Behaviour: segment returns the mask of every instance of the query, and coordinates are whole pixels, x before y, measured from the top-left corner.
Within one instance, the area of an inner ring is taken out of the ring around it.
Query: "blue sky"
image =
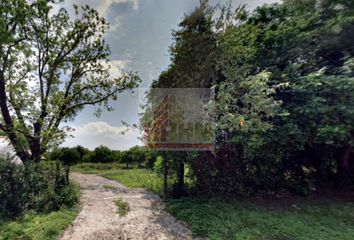
[[[121,71],[125,71],[130,70],[137,71],[142,80],[141,89],[137,91],[133,94],[129,92],[123,93],[117,101],[111,103],[116,110],[112,112],[103,112],[99,119],[94,116],[94,107],[87,108],[80,113],[71,125],[76,130],[70,134],[74,137],[68,137],[63,145],[68,146],[74,146],[79,144],[92,149],[102,144],[114,149],[120,150],[124,150],[136,145],[142,145],[138,138],[140,134],[137,130],[130,130],[123,135],[122,132],[125,128],[121,121],[129,122],[129,124],[138,123],[139,103],[145,88],[149,86],[153,79],[156,79],[162,71],[166,69],[170,62],[170,57],[168,53],[168,49],[172,41],[171,33],[182,19],[184,15],[193,11],[198,4],[200,0],[75,0],[67,1],[61,4],[66,8],[70,10],[73,3],[79,5],[87,4],[98,10],[100,14],[106,18],[111,24],[111,30],[106,34],[105,38],[109,45],[112,53],[110,60],[113,67],[112,74],[117,74]],[[249,10],[265,3],[277,2],[277,0],[234,0],[233,5],[246,4]],[[210,4],[222,3],[226,3],[230,0],[210,0]]]

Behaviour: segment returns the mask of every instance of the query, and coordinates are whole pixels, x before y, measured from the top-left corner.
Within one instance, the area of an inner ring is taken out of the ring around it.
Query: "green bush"
[[[112,150],[111,150],[107,147],[102,145],[98,147],[89,155],[89,156],[87,160],[90,162],[97,163],[105,163],[114,162],[115,160],[115,156]]]
[[[7,159],[0,159],[0,212],[1,218],[15,216],[19,215],[26,208],[26,204],[24,199],[26,195],[26,190],[24,176],[24,168],[22,165],[18,165],[12,162]]]
[[[71,207],[78,202],[78,191],[76,186],[66,184],[62,179],[56,179],[53,164],[49,164],[48,162],[27,164],[25,165],[13,163],[10,159],[6,159],[0,158],[0,218],[15,218],[27,211],[32,210],[41,213],[58,210],[62,207]]]

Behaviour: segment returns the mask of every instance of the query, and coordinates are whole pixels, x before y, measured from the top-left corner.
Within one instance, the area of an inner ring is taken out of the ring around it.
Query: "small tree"
[[[96,163],[105,163],[112,162],[115,160],[115,156],[112,150],[105,146],[102,145],[98,147],[92,152],[90,161]]]
[[[64,164],[65,170],[65,179],[67,184],[69,183],[69,179],[70,167],[71,166],[80,161],[80,153],[78,152],[76,148],[62,148],[61,151],[60,161]]]
[[[76,146],[75,148],[78,152],[80,155],[80,162],[82,162],[84,158],[84,156],[90,153],[90,150],[80,145]]]

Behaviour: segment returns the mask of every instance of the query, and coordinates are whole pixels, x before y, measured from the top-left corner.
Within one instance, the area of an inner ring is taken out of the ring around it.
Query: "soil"
[[[81,190],[81,196],[80,200],[81,210],[79,214],[74,221],[62,235],[61,240],[114,240],[118,239],[125,240],[131,239],[132,240],[186,240],[193,239],[190,231],[186,225],[167,213],[164,209],[164,205],[159,196],[145,189],[131,189],[115,181],[109,180],[94,174],[87,174],[73,173],[71,177],[75,181],[80,184]],[[119,197],[129,204],[130,210],[125,216],[120,216],[117,212],[117,207],[113,201]]]

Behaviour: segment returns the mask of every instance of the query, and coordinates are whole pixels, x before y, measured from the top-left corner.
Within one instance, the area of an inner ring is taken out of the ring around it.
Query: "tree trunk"
[[[69,177],[70,169],[70,165],[66,165],[65,168],[65,172],[66,176],[65,174],[66,184],[69,185],[70,183]]]
[[[184,159],[180,159],[179,162],[178,171],[178,175],[177,192],[177,197],[181,197],[184,193],[184,180],[185,168]]]
[[[5,132],[9,139],[17,155],[22,161],[23,163],[28,162],[29,158],[30,160],[30,156],[28,153],[23,147],[18,139],[17,135],[14,131],[14,126],[7,103],[6,84],[4,76],[4,74],[1,70],[0,75],[0,106],[1,112],[5,125],[6,126],[2,126],[2,130]]]
[[[41,159],[41,147],[40,140],[38,139],[33,139],[33,142],[32,142],[30,147],[31,151],[31,159],[37,162],[39,162]]]
[[[349,144],[345,149],[341,157],[340,162],[340,169],[343,176],[347,176],[349,173],[351,165],[350,162],[350,158],[353,148],[352,150],[352,145]]]
[[[55,180],[55,185],[57,186],[59,185],[60,177],[60,164],[59,160],[56,160],[56,165]]]
[[[168,198],[169,193],[168,192],[168,160],[167,155],[165,152],[163,155],[163,186],[164,198]]]

